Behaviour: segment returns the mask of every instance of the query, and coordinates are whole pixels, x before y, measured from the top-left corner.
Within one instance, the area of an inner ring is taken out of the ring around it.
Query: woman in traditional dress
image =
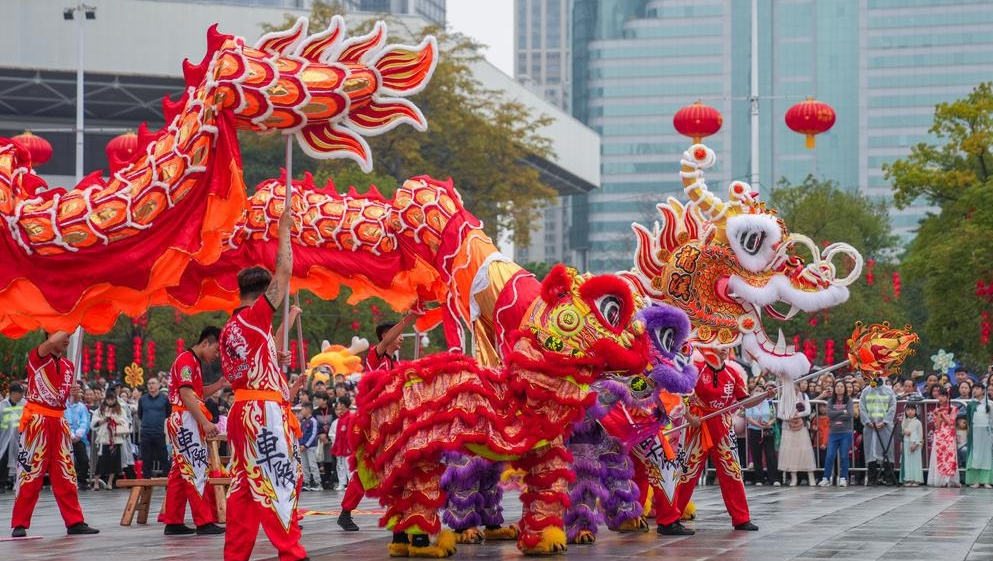
[[[983,386],[977,385],[972,390],[972,398],[966,406],[966,416],[968,423],[968,453],[966,477],[966,484],[974,488],[982,486],[986,488],[993,488],[993,438],[990,425],[990,407],[986,390]]]
[[[817,484],[814,476],[815,462],[811,438],[806,423],[806,419],[811,413],[811,408],[808,397],[800,386],[796,385],[792,388],[784,387],[783,392],[794,391],[796,404],[792,410],[788,410],[784,407],[778,408],[778,415],[782,421],[782,431],[778,458],[779,470],[790,473],[789,487],[797,486],[799,472],[806,472],[808,476],[807,484],[811,486]]]
[[[960,487],[958,471],[957,451],[955,433],[955,426],[958,409],[949,402],[948,390],[942,387],[938,391],[938,404],[934,412],[934,423],[935,427],[930,458],[927,485],[935,487]]]

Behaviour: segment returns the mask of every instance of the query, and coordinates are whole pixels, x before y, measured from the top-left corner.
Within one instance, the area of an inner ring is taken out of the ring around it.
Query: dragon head
[[[353,336],[349,347],[337,344],[332,345],[326,340],[322,341],[321,352],[310,359],[309,366],[315,381],[322,381],[326,384],[330,382],[330,377],[340,373],[347,377],[353,374],[361,373],[363,369],[362,358],[357,355],[369,349],[369,344],[366,339]]]
[[[632,293],[629,285],[616,275],[582,275],[573,269],[557,264],[542,282],[540,296],[533,302],[522,323],[522,330],[531,335],[550,362],[587,364],[595,371],[620,372],[640,372],[645,368],[648,351],[647,338],[641,323],[635,320],[635,311],[641,300]]]
[[[775,342],[768,337],[762,323],[763,315],[779,320],[789,319],[799,311],[812,312],[841,304],[849,298],[848,286],[861,275],[862,257],[854,248],[838,242],[821,248],[806,236],[789,232],[773,210],[766,208],[748,184],[735,181],[730,185],[728,201],[723,201],[708,190],[702,170],[714,164],[715,154],[704,145],[693,145],[683,156],[681,172],[685,192],[691,201],[685,206],[672,198],[658,207],[663,219],[651,231],[638,224],[632,225],[639,241],[634,270],[621,274],[652,300],[673,305],[687,312],[693,327],[692,337],[696,346],[721,349],[741,345],[744,353],[764,370],[790,378],[806,373],[810,367],[809,359],[786,344],[781,329]],[[840,273],[834,262],[838,256],[848,256],[848,274]],[[795,252],[796,247],[804,247],[811,256],[809,264]],[[780,312],[775,305],[788,306],[788,311]]]

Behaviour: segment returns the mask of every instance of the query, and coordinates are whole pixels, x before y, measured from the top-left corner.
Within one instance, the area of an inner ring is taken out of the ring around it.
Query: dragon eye
[[[654,330],[654,337],[659,348],[667,354],[673,354],[674,350],[675,332],[673,328],[658,328]]]
[[[596,300],[597,308],[601,316],[606,323],[613,327],[617,327],[622,319],[620,317],[622,308],[621,300],[617,296],[611,295],[606,295]]]

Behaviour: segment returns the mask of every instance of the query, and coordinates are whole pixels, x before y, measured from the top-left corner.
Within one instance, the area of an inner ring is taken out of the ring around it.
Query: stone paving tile
[[[827,488],[748,487],[750,510],[760,532],[739,532],[732,530],[717,486],[704,486],[697,491],[698,519],[688,524],[699,532],[693,537],[659,537],[655,532],[625,536],[602,531],[597,545],[569,547],[568,557],[617,561],[658,558],[670,561],[785,561],[797,559],[836,559],[850,561],[993,561],[993,493],[971,489]],[[139,561],[191,560],[204,561],[222,558],[223,538],[209,537],[165,538],[160,525],[122,527],[118,524],[127,496],[125,491],[82,493],[82,505],[88,521],[103,532],[95,537],[67,537],[51,493],[45,490],[38,505],[30,535],[42,535],[44,539],[0,543],[0,560]],[[368,513],[355,516],[362,530],[348,534],[337,529],[334,516],[308,516],[303,521],[303,542],[313,560],[386,560],[387,533],[377,527],[379,506],[368,500],[360,506]],[[478,546],[461,546],[454,559],[521,559],[513,543],[496,543]],[[336,510],[341,492],[304,493],[300,507],[315,510]],[[275,551],[260,532],[253,559],[275,559]],[[14,498],[10,493],[0,495],[0,527],[7,527]],[[521,508],[515,495],[509,493],[505,505],[509,520],[517,519]],[[158,489],[153,500],[156,507],[161,500],[162,490]]]

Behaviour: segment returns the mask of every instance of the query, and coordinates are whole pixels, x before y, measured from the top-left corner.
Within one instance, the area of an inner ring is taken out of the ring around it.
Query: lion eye
[[[654,337],[660,349],[664,351],[667,354],[673,354],[674,350],[675,334],[674,329],[670,328],[658,328],[654,330]]]
[[[596,302],[597,308],[604,321],[613,327],[617,327],[622,319],[620,317],[622,308],[621,301],[617,296],[611,295],[606,295],[599,298]]]

